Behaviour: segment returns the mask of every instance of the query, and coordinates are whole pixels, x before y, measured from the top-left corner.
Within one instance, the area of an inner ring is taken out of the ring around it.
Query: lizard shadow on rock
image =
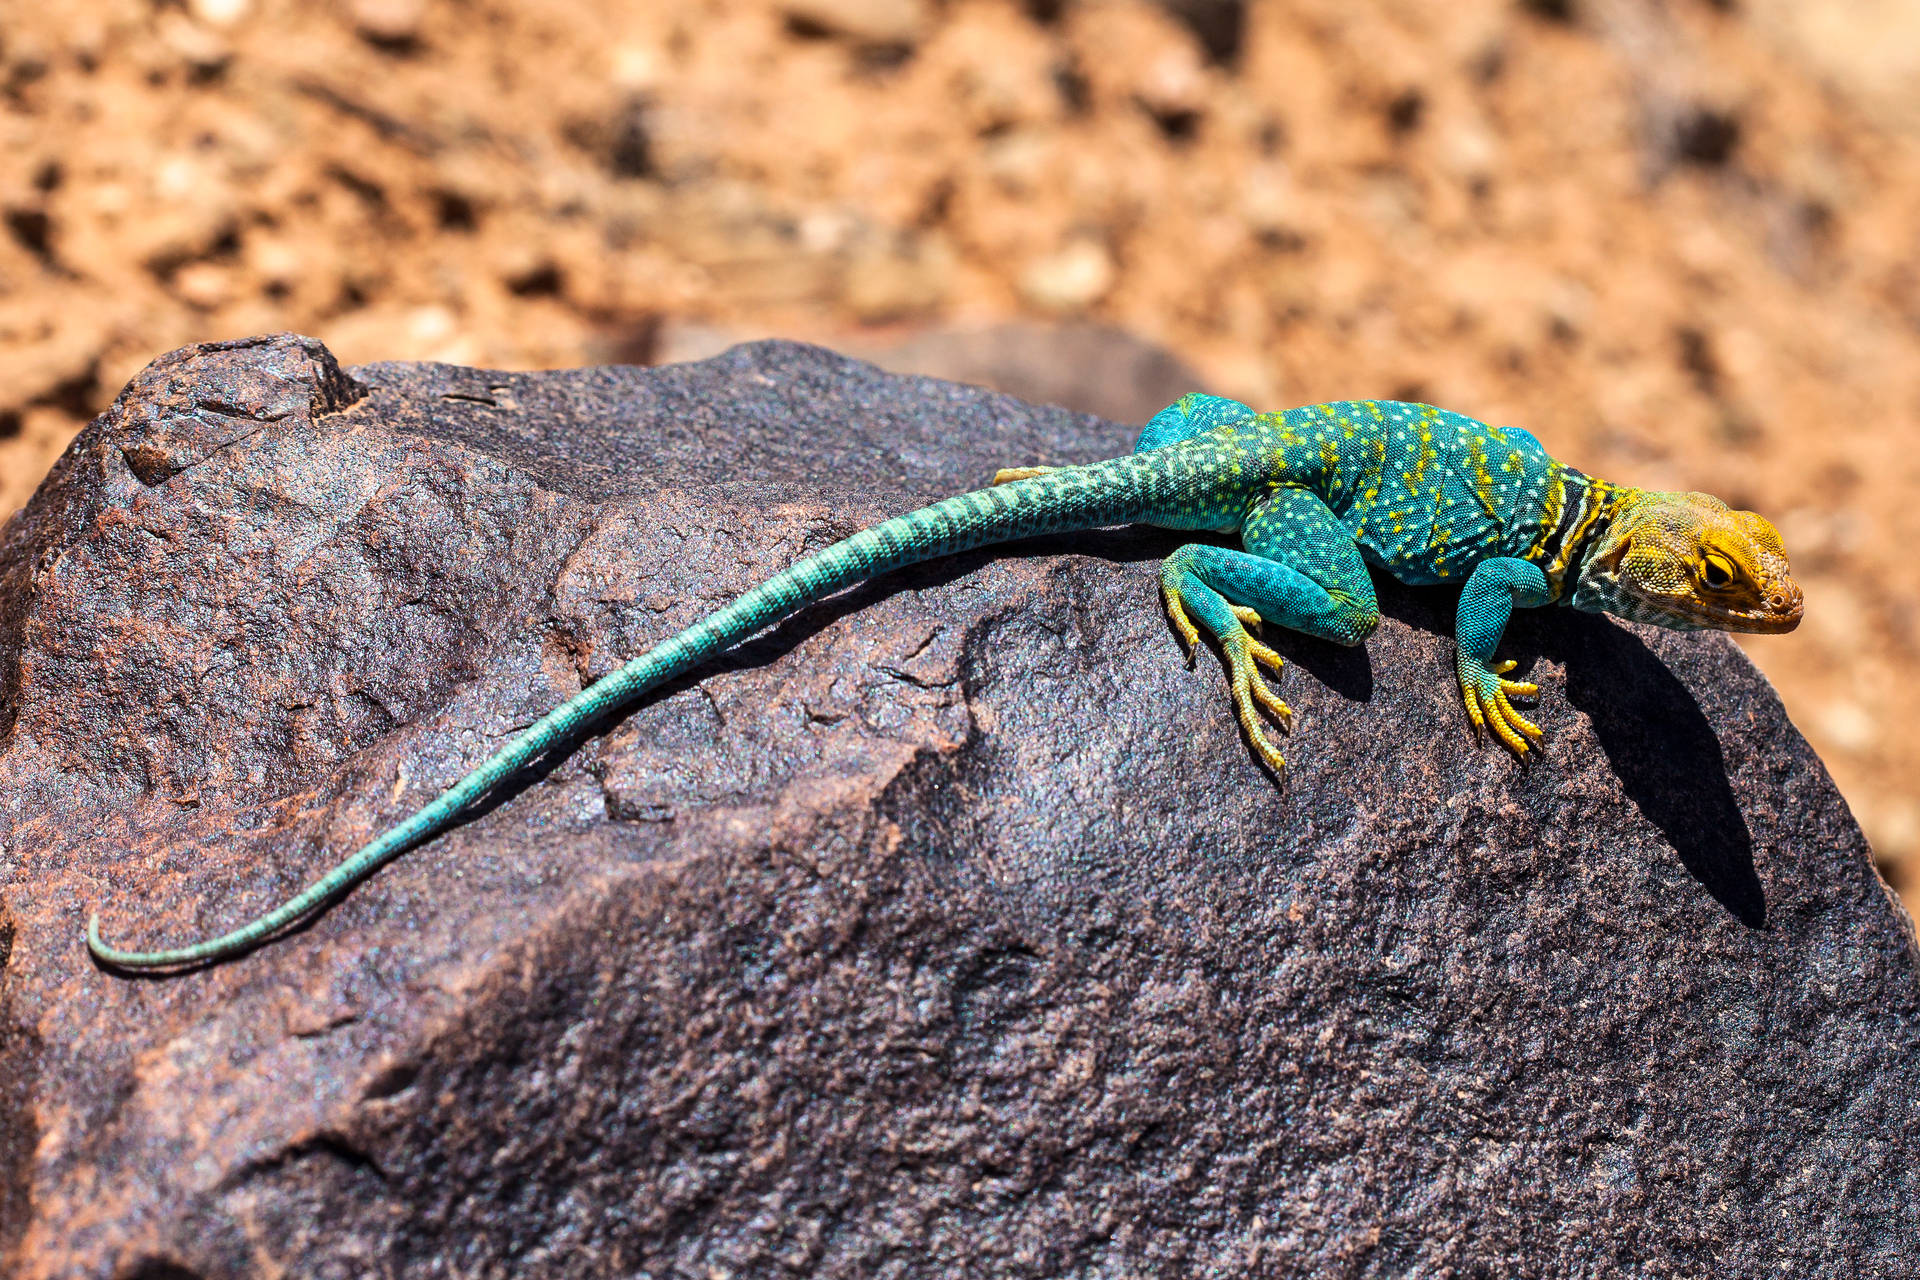
[[[1288,663],[1297,665],[1315,681],[1352,702],[1370,703],[1374,694],[1374,681],[1371,662],[1366,645],[1344,646],[1275,624],[1264,627],[1260,638],[1281,654]]]
[[[1565,664],[1565,699],[1589,718],[1598,741],[1625,793],[1675,850],[1684,866],[1722,906],[1748,927],[1764,928],[1767,903],[1755,866],[1752,836],[1735,798],[1719,740],[1692,692],[1640,638],[1611,619],[1563,608],[1515,610],[1501,652],[1520,661],[1516,677],[1523,677],[1535,658],[1544,656]],[[1383,611],[1414,627],[1452,640],[1456,588],[1412,588],[1377,579]]]
[[[1734,795],[1719,739],[1690,690],[1645,643],[1622,626],[1604,618],[1557,609],[1537,623],[1544,653],[1565,663],[1567,701],[1590,718],[1597,737],[1625,791],[1674,847],[1686,867],[1724,907],[1750,928],[1765,927],[1767,902],[1755,867],[1752,836]]]

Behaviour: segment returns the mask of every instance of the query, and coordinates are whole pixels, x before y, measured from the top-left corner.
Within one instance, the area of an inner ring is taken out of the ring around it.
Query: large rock
[[[1523,615],[1508,640],[1542,683],[1549,758],[1531,769],[1469,739],[1449,670],[1449,594],[1382,587],[1387,619],[1364,652],[1279,636],[1298,719],[1285,789],[1260,771],[1235,731],[1217,662],[1188,671],[1156,606],[1154,567],[1176,538],[1135,529],[1031,543],[898,574],[810,610],[643,705],[504,804],[402,859],[303,931],[240,961],[182,977],[130,979],[94,967],[80,943],[90,905],[123,943],[178,943],[228,926],[276,901],[427,798],[549,705],[812,548],[1015,463],[1092,459],[1127,447],[1127,428],[771,343],[691,366],[524,375],[398,364],[339,371],[317,342],[287,337],[183,350],[156,363],[83,435],[5,535],[0,581],[5,713],[0,1016],[0,1268],[14,1277],[959,1275],[1903,1276],[1920,1270],[1920,957],[1842,802],[1764,681],[1724,637],[1667,635],[1561,611]]]

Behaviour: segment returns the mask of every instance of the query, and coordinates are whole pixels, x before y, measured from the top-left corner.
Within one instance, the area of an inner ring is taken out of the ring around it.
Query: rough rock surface
[[[77,441],[0,547],[5,863],[0,948],[0,1269],[14,1277],[1259,1275],[1286,1276],[1915,1275],[1920,1256],[1920,957],[1840,799],[1765,683],[1724,638],[1669,636],[1561,611],[1522,616],[1509,645],[1542,682],[1550,756],[1531,770],[1467,739],[1447,667],[1449,594],[1383,589],[1387,620],[1364,653],[1281,636],[1298,723],[1280,791],[1237,739],[1216,663],[1187,670],[1155,605],[1153,566],[1174,539],[1138,529],[1028,545],[899,574],[817,607],[651,700],[503,805],[401,860],[301,933],[239,962],[179,978],[130,980],[94,968],[79,943],[89,905],[127,942],[177,942],[229,924],[281,897],[461,773],[514,726],[804,551],[1011,463],[1093,458],[1127,446],[1125,428],[948,384],[888,376],[815,349],[759,344],[696,366],[522,375],[404,364],[339,371],[317,342],[285,338],[191,349],[159,360]]]

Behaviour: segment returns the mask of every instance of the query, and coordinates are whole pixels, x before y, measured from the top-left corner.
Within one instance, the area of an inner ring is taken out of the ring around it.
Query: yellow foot
[[[1257,754],[1277,773],[1284,774],[1285,764],[1283,756],[1266,735],[1265,724],[1259,712],[1263,710],[1274,718],[1282,729],[1290,731],[1293,713],[1268,684],[1258,668],[1263,664],[1277,674],[1285,664],[1278,652],[1243,633],[1223,640],[1222,646],[1229,662],[1231,691],[1240,725]]]
[[[1028,466],[1030,467],[1004,468],[996,472],[991,484],[995,486],[1019,480],[1037,477],[1058,469],[1050,466]]]
[[[1219,639],[1229,667],[1230,689],[1239,723],[1256,753],[1278,775],[1285,776],[1285,759],[1267,735],[1263,711],[1272,717],[1283,730],[1290,729],[1293,713],[1268,684],[1259,669],[1262,665],[1279,674],[1285,661],[1277,651],[1253,638],[1245,628],[1263,624],[1259,614],[1250,608],[1229,606],[1238,624]],[[1200,635],[1178,591],[1163,581],[1162,598],[1164,607],[1184,647],[1190,669],[1195,663]]]
[[[1523,757],[1527,754],[1531,743],[1541,739],[1542,731],[1517,711],[1508,700],[1512,697],[1535,698],[1539,692],[1537,684],[1511,681],[1501,678],[1517,664],[1510,660],[1489,667],[1470,657],[1459,655],[1456,662],[1456,668],[1468,712],[1476,732],[1483,726],[1488,728],[1510,748]]]

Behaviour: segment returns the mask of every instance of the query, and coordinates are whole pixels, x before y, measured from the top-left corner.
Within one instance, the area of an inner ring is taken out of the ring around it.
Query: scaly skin
[[[1503,679],[1514,663],[1492,660],[1512,608],[1559,603],[1679,629],[1790,631],[1803,607],[1778,536],[1768,521],[1706,495],[1639,491],[1588,477],[1552,459],[1531,435],[1422,405],[1375,401],[1339,402],[1266,415],[1217,396],[1189,395],[1153,418],[1129,456],[1084,466],[1002,470],[993,487],[953,497],[863,531],[787,569],[573,697],[520,734],[427,806],[375,839],[295,898],[227,934],[189,946],[151,951],[122,950],[101,940],[97,914],[88,922],[88,945],[100,962],[123,969],[184,968],[245,953],[305,918],[399,854],[445,830],[466,807],[564,738],[812,602],[894,568],[1012,539],[1130,522],[1238,535],[1244,550],[1193,542],[1169,555],[1161,570],[1162,600],[1191,660],[1203,628],[1222,648],[1238,720],[1255,752],[1278,773],[1285,761],[1266,733],[1266,715],[1285,726],[1291,715],[1259,669],[1280,670],[1282,659],[1247,629],[1269,622],[1351,646],[1365,640],[1379,620],[1369,564],[1411,584],[1464,583],[1458,612],[1456,670],[1470,719],[1524,755],[1541,731],[1513,708],[1511,698],[1537,695],[1536,686]]]

